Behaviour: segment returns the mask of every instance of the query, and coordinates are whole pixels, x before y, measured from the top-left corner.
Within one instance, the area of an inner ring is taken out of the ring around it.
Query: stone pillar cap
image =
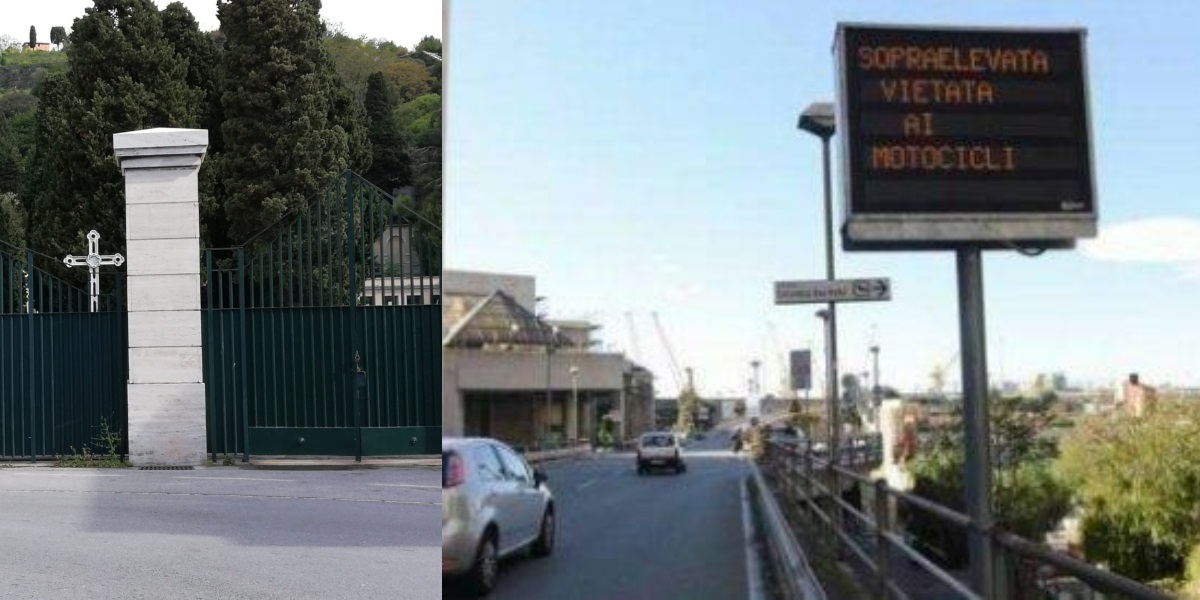
[[[123,172],[130,169],[179,169],[198,168],[202,161],[208,145],[208,131],[203,129],[159,128],[113,134],[114,152]]]

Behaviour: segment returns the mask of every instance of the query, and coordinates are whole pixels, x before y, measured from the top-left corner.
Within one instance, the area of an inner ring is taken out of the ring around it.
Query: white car
[[[532,467],[510,447],[494,439],[478,438],[443,438],[443,478],[442,504],[443,510],[442,542],[443,550],[442,571],[444,579],[461,580],[476,595],[486,595],[495,587],[500,559],[527,549],[536,557],[548,556],[553,551],[556,532],[554,496],[546,485],[546,475]]]
[[[686,471],[686,464],[683,458],[680,437],[672,432],[649,432],[641,435],[637,444],[637,473],[640,475],[648,473],[652,467],[664,467],[671,468],[678,474]]]

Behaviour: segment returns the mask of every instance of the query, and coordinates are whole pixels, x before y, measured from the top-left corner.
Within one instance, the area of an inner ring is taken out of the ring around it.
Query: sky
[[[1086,28],[1100,236],[1075,250],[1047,252],[1036,259],[1000,251],[985,253],[984,268],[989,364],[992,381],[1029,382],[1037,373],[1064,372],[1073,383],[1110,385],[1134,371],[1152,385],[1200,385],[1200,204],[1196,189],[1200,56],[1194,50],[1194,23],[1200,21],[1200,3],[1143,2],[1133,11],[1125,2],[855,2],[673,0],[586,2],[452,0],[448,14],[445,196],[445,268],[533,274],[550,317],[594,319],[607,348],[626,352],[655,371],[660,395],[673,395],[676,387],[651,316],[656,311],[680,364],[693,366],[701,395],[745,394],[753,360],[761,360],[764,392],[779,390],[785,352],[808,347],[821,357],[822,327],[811,306],[774,306],[772,281],[825,276],[819,141],[795,129],[798,112],[809,103],[835,97],[832,44],[838,21],[925,24],[1065,26]],[[947,365],[952,387],[958,380],[958,319],[953,252],[838,252],[838,277],[891,277],[893,301],[844,305],[838,310],[842,372],[866,372],[871,342],[880,345],[881,383],[907,390],[926,389],[935,366]]]
[[[383,2],[368,0],[324,0],[321,13],[324,19],[334,23],[341,23],[348,35],[389,40],[403,46],[411,48],[427,35],[442,38],[443,9],[441,0],[405,0],[397,2]],[[50,28],[61,25],[70,31],[73,20],[83,15],[85,9],[94,5],[93,0],[39,0],[35,2],[4,0],[0,6],[0,36],[11,36],[19,42],[28,42],[30,25],[36,26],[39,41],[49,42]],[[204,31],[216,29],[219,25],[216,15],[217,0],[181,0],[193,14]],[[160,9],[170,4],[170,0],[153,0]]]

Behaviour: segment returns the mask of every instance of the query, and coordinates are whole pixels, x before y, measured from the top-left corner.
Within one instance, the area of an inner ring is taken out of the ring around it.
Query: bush
[[[992,491],[995,521],[1005,529],[1039,544],[1047,532],[1053,530],[1072,508],[1070,489],[1056,477],[1046,461],[1025,461],[1012,468],[998,469],[993,472]],[[965,512],[965,490],[964,485],[965,459],[961,444],[944,440],[936,449],[910,463],[915,484],[913,493],[958,511]],[[918,509],[906,508],[900,512],[907,529],[934,558],[949,568],[964,567],[968,556],[966,531]]]
[[[1182,577],[1188,555],[1200,542],[1200,521],[1197,517],[1197,508],[1200,504],[1200,463],[1194,459],[1200,452],[1200,406],[1192,402],[1161,402],[1155,411],[1141,418],[1098,416],[1081,419],[1078,426],[1065,437],[1056,466],[1061,477],[1075,488],[1076,498],[1083,511],[1083,545],[1088,561],[1106,563],[1111,569],[1126,576],[1146,581]]]

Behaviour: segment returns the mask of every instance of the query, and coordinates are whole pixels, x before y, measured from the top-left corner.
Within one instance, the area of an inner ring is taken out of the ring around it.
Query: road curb
[[[441,467],[441,457],[424,457],[418,458],[372,459],[365,459],[361,462],[342,458],[270,458],[252,459],[248,464],[240,463],[234,466],[238,468],[250,470],[365,470],[387,468],[409,468],[432,469]]]
[[[751,479],[747,477],[742,483],[740,488],[745,549],[746,553],[746,566],[748,585],[747,600],[766,600],[766,586],[763,568],[759,556],[758,541],[761,536],[754,517],[754,509],[751,504],[749,488]]]

